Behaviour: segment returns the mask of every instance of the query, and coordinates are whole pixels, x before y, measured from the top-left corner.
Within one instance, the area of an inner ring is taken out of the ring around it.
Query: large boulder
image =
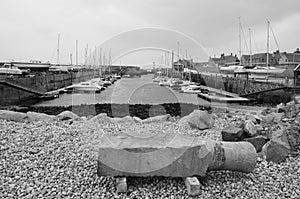
[[[271,162],[279,163],[283,161],[287,156],[290,152],[291,148],[290,147],[289,141],[286,128],[285,127],[281,125],[276,125],[278,126],[273,127],[271,131],[271,137],[270,135],[271,140],[264,145],[262,149],[262,154],[264,159],[268,161],[273,161]]]
[[[222,140],[225,141],[242,141],[245,137],[245,135],[243,129],[241,128],[236,127],[232,125],[230,125],[226,127],[222,130],[221,135],[222,133]]]
[[[138,120],[130,116],[124,116],[126,117],[118,118],[113,118],[113,121],[117,123],[134,123],[138,122]]]
[[[177,177],[204,176],[208,170],[231,170],[243,172],[250,172],[255,168],[257,156],[255,149],[250,143],[244,142],[216,142],[207,140],[203,140],[199,137],[187,136],[175,134],[166,134],[163,133],[152,136],[148,139],[132,136],[127,134],[115,135],[106,135],[100,137],[96,147],[98,152],[98,175],[103,176],[166,176]]]
[[[290,152],[290,148],[289,144],[283,141],[278,137],[278,138],[271,139],[270,141],[263,146],[262,151],[263,159],[267,161],[271,161],[277,163],[284,161]]]
[[[263,118],[263,122],[264,124],[279,123],[282,119],[284,117],[284,113],[272,113],[265,115]]]
[[[245,138],[245,141],[250,142],[255,148],[257,153],[261,152],[262,148],[264,145],[268,140],[268,138],[264,136],[259,135],[259,136],[254,137],[250,138]]]
[[[169,120],[171,116],[169,115],[171,114],[168,114],[164,115],[160,115],[148,118],[141,121],[142,123],[146,123],[161,122],[165,122]]]
[[[0,119],[2,119],[10,121],[20,122],[24,122],[28,121],[28,116],[24,113],[11,111],[5,110],[0,110]]]
[[[286,106],[287,111],[285,112],[285,116],[288,118],[292,118],[297,117],[295,116],[299,113],[300,109],[300,104],[293,104]]]
[[[29,111],[28,113],[27,111],[27,116],[29,120],[29,121],[33,122],[44,121],[48,121],[56,117],[52,115],[48,115],[44,113],[33,112]]]
[[[112,118],[108,117],[106,113],[103,113],[99,114],[89,119],[89,122],[94,123],[114,123],[114,120]]]
[[[215,122],[215,115],[207,112],[208,111],[194,110],[192,113],[180,119],[179,123],[182,124],[188,124],[191,128],[195,128],[201,130],[208,129],[213,127]]]
[[[296,151],[300,150],[300,126],[298,125],[294,125],[289,128],[288,128],[286,132],[289,144],[290,144],[291,150]]]
[[[272,108],[265,108],[267,109],[262,110],[260,114],[264,116],[265,116],[269,114],[273,113],[276,111]]]
[[[74,120],[79,119],[80,117],[74,113],[70,111],[64,111],[62,112],[56,116],[60,119],[58,120],[71,120],[69,119]]]
[[[285,114],[286,110],[286,105],[285,107],[284,103],[281,103],[277,105],[276,108],[278,113],[284,112]]]
[[[258,133],[258,126],[256,126],[252,120],[247,120],[245,121],[243,127],[244,125],[243,129],[246,135],[246,136],[251,137],[253,137],[257,135]]]
[[[300,95],[295,95],[294,97],[293,95],[293,100],[295,104],[300,104]]]
[[[250,120],[255,124],[260,124],[262,122],[262,118],[260,116],[253,114],[249,115],[247,115],[246,118],[246,120]]]

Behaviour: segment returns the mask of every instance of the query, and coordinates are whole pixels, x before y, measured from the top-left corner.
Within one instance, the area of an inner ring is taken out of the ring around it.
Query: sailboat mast
[[[172,71],[174,68],[174,51],[172,50],[171,62],[172,66]]]
[[[267,21],[267,56],[266,65],[268,68],[269,70],[269,27],[270,23],[271,22]]]
[[[78,66],[78,40],[76,40],[76,66]]]
[[[239,16],[239,49],[240,61],[242,57],[242,49],[241,34],[241,21]]]
[[[88,43],[85,50],[85,66],[87,66],[87,61],[88,47]]]
[[[179,57],[180,59],[179,54],[179,48],[180,44],[178,40],[177,43],[177,58],[179,62]]]
[[[100,52],[99,63],[100,68],[102,65],[102,48],[100,48]]]
[[[60,34],[58,34],[58,38],[57,49],[57,63],[58,65],[60,61],[59,58],[59,53],[60,39]]]
[[[109,49],[109,74],[111,74],[111,49]]]
[[[250,51],[250,58],[249,63],[251,67],[252,65],[252,50],[251,37],[251,28],[249,28],[249,39],[250,49],[249,47]]]
[[[70,53],[70,65],[74,64],[72,62],[72,53]]]

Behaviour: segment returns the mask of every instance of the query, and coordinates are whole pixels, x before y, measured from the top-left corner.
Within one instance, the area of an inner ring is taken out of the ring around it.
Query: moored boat
[[[181,88],[181,92],[186,93],[192,94],[196,94],[201,92],[201,86],[195,85],[191,84],[193,85],[189,85]]]
[[[103,88],[103,87],[99,85],[96,83],[88,81],[89,82],[83,82],[79,84],[75,84],[68,87],[67,86],[67,90],[76,91],[80,91],[95,92],[99,92],[104,89]]]

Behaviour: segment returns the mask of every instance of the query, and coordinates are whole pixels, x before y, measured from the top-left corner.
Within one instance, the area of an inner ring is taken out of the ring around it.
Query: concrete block
[[[196,177],[186,177],[184,180],[185,184],[187,189],[188,195],[194,196],[199,195],[200,191],[200,183]]]
[[[117,177],[116,179],[116,183],[117,193],[122,193],[127,192],[127,187],[128,189],[127,185],[127,181],[126,177]]]

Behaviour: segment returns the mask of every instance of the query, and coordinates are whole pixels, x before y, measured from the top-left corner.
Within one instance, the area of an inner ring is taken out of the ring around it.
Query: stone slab
[[[256,164],[256,151],[251,143],[243,142],[230,143],[228,142],[216,142],[209,140],[203,140],[198,137],[187,136],[175,134],[162,134],[149,134],[139,138],[135,135],[123,134],[115,136],[111,135],[106,135],[101,138],[97,146],[98,152],[98,175],[103,176],[165,176],[178,177],[205,176],[207,170],[226,169],[231,169],[244,172],[251,172],[254,168]]]

